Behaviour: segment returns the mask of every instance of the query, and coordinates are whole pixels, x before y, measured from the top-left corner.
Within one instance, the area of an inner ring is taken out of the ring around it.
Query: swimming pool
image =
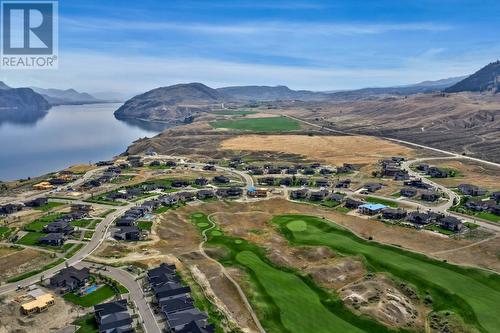
[[[97,286],[95,285],[93,285],[85,289],[85,294],[89,294],[93,292],[97,289]]]

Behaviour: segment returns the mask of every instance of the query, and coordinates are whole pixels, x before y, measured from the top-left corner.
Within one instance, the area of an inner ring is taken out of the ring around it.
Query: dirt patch
[[[24,294],[16,292],[0,298],[0,333],[39,333],[54,332],[72,323],[78,317],[78,311],[76,307],[64,301],[61,297],[54,295],[55,300],[55,304],[49,307],[47,311],[26,316],[21,314],[20,309],[20,304],[15,301],[16,297]]]
[[[341,289],[340,296],[346,305],[356,312],[368,315],[389,326],[394,327],[400,327],[423,328],[428,310],[423,309],[415,293],[408,289],[400,290],[394,281],[383,275],[378,274],[376,275],[369,275],[363,279]]]
[[[342,163],[369,164],[375,163],[383,158],[394,156],[404,156],[408,158],[415,156],[414,150],[386,140],[365,136],[316,136],[294,135],[248,135],[231,138],[221,143],[221,148],[226,150],[245,151],[266,151],[297,154],[304,156],[309,159],[326,162],[335,165],[341,165]]]
[[[3,267],[0,271],[0,281],[34,270],[43,266],[55,260],[50,254],[44,252],[38,251],[31,249],[24,249],[22,250],[16,250],[13,252],[0,256],[0,267]]]

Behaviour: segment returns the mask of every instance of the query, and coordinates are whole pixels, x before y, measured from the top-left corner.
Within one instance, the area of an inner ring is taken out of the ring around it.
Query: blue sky
[[[296,89],[333,90],[406,84],[468,74],[499,58],[500,48],[497,26],[500,1],[464,1],[454,0],[432,1],[247,1],[185,0],[181,1],[75,0],[60,0],[59,5],[59,43],[60,65],[57,71],[1,71],[0,78],[13,86],[33,85],[62,88],[72,87],[92,92],[101,91],[114,91],[129,95],[156,87],[182,82],[202,82],[214,87],[251,84],[266,85],[284,84]]]

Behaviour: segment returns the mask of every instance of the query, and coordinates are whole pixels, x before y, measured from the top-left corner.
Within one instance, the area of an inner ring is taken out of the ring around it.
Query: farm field
[[[272,222],[280,227],[281,231],[293,245],[306,245],[327,246],[345,255],[363,256],[372,270],[386,272],[416,286],[421,293],[426,292],[432,297],[434,311],[450,310],[459,314],[467,323],[472,324],[484,332],[494,332],[500,325],[500,318],[491,311],[500,300],[500,276],[480,270],[460,267],[437,261],[421,255],[405,251],[397,248],[363,240],[357,237],[350,232],[316,217],[297,215],[286,215],[273,218]]]
[[[412,149],[386,140],[365,136],[317,136],[295,135],[248,135],[244,136],[239,136],[225,140],[221,143],[220,147],[225,150],[248,151],[266,151],[296,154],[301,155],[311,160],[324,162],[335,165],[342,165],[342,163],[367,164],[377,163],[380,159],[392,156],[404,156],[408,158],[414,157],[417,153]]]
[[[299,122],[295,120],[285,117],[280,116],[278,117],[254,118],[231,120],[222,120],[209,123],[215,128],[222,128],[238,130],[243,130],[261,132],[280,132],[298,130],[302,127]]]

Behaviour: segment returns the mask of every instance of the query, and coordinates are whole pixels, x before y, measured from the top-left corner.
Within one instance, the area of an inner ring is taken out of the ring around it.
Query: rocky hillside
[[[500,61],[496,61],[487,65],[475,73],[454,85],[444,90],[448,93],[465,92],[480,92],[491,91],[496,93],[500,91]]]
[[[191,83],[187,84],[181,84],[154,89],[143,94],[136,96],[129,100],[114,113],[118,119],[124,119],[129,118],[149,120],[158,120],[172,122],[184,122],[198,112],[206,112],[210,110],[210,106],[222,103],[228,99],[223,93],[199,83]]]
[[[313,108],[307,106],[301,110],[296,110],[298,116],[311,120],[322,119],[332,128],[356,133],[392,137],[456,152],[471,155],[500,163],[500,137],[497,132],[500,127],[500,95],[475,94],[467,93],[450,94],[434,93],[400,97],[393,97],[381,99],[333,103],[320,103]]]
[[[19,110],[35,112],[44,112],[48,110],[51,106],[44,97],[29,88],[7,88],[5,89],[0,89],[0,112],[16,111]]]

